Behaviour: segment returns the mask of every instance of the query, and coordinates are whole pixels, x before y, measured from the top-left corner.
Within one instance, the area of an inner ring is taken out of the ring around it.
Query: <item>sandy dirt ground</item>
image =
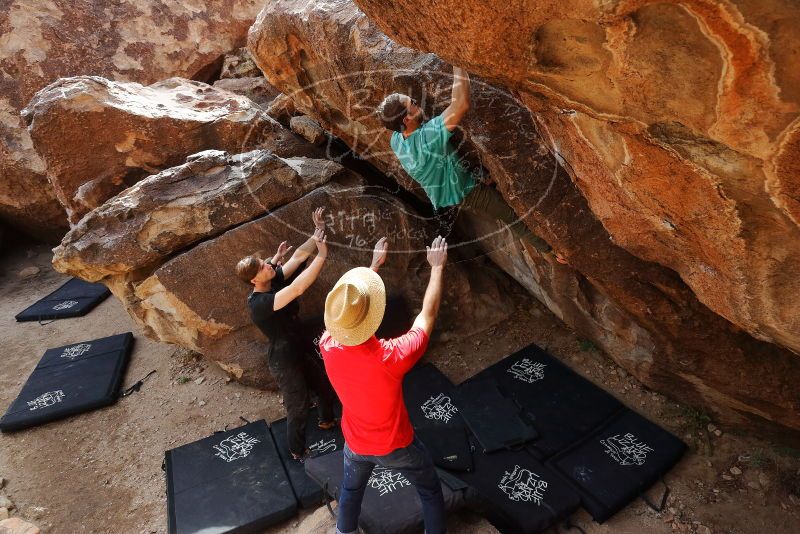
[[[0,476],[7,481],[1,491],[16,505],[11,514],[33,522],[47,533],[166,533],[165,479],[160,467],[166,450],[204,437],[226,426],[240,424],[239,418],[276,420],[284,415],[278,394],[255,390],[230,381],[216,365],[178,348],[146,339],[113,296],[84,318],[67,319],[44,325],[15,322],[14,315],[67,280],[49,267],[50,249],[39,245],[5,253],[0,260],[0,337],[3,346],[0,368],[0,409],[6,410],[46,348],[133,330],[137,343],[123,384],[131,384],[152,370],[157,370],[140,392],[107,408],[20,432],[0,435]],[[796,534],[800,529],[800,451],[718,427],[703,414],[647,390],[588,342],[583,342],[526,292],[518,289],[509,293],[509,305],[515,309],[514,318],[478,335],[432,345],[426,357],[457,382],[531,342],[538,344],[627,404],[682,437],[692,449],[666,479],[672,490],[665,512],[656,513],[637,500],[605,524],[598,525],[582,510],[571,518],[588,533],[753,533]],[[299,515],[268,532],[331,532],[333,523],[325,507]],[[451,518],[450,531],[457,534],[496,532],[484,520],[465,512]],[[18,275],[22,268],[38,266],[40,273],[26,280]]]

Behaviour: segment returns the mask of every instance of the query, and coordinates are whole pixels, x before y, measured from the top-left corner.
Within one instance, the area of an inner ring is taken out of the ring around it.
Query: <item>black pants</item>
[[[287,415],[287,424],[288,446],[291,453],[301,456],[306,448],[305,436],[306,432],[307,416],[309,409],[309,393],[313,391],[317,395],[319,420],[326,422],[334,420],[334,408],[337,398],[320,361],[310,349],[313,345],[312,339],[308,339],[300,332],[294,332],[274,345],[269,363],[269,368],[282,394]]]

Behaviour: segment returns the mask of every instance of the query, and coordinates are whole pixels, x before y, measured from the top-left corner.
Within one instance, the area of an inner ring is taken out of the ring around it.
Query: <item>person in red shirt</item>
[[[416,487],[422,502],[425,533],[440,534],[446,530],[444,503],[441,485],[430,455],[414,434],[404,402],[402,392],[403,377],[424,354],[440,307],[443,272],[447,257],[447,242],[439,235],[427,249],[427,257],[431,272],[421,311],[406,334],[392,339],[379,339],[374,335],[382,320],[386,305],[385,286],[377,271],[386,259],[387,249],[384,237],[376,245],[371,268],[359,267],[345,273],[326,297],[324,318],[326,329],[320,340],[320,348],[328,376],[343,406],[341,427],[345,438],[344,461],[344,476],[340,493],[337,523],[337,534],[356,533],[363,495],[373,469],[376,465],[396,470]]]

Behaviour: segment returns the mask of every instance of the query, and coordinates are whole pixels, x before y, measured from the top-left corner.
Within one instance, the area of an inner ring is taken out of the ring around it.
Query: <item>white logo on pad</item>
[[[635,465],[640,466],[644,464],[646,460],[647,453],[655,450],[637,439],[632,433],[627,433],[622,437],[618,434],[599,441],[605,448],[605,452],[621,465],[624,466]]]
[[[312,453],[319,454],[337,450],[336,440],[332,438],[328,440],[320,439],[319,441],[312,443],[309,447],[309,449]]]
[[[29,411],[33,411],[39,409],[46,408],[61,402],[66,397],[61,389],[56,391],[48,392],[43,394],[31,401],[28,401]]]
[[[539,362],[535,362],[525,358],[515,363],[506,371],[512,374],[519,380],[528,383],[533,383],[544,378],[544,369],[546,365]]]
[[[375,466],[368,482],[368,486],[379,491],[381,497],[403,487],[412,485],[401,473],[393,471],[384,467]]]
[[[230,462],[244,458],[248,456],[256,443],[259,443],[260,441],[244,432],[238,434],[227,438],[223,440],[217,445],[212,446],[218,452],[214,455],[228,462]]]
[[[539,475],[516,464],[514,468],[510,473],[506,471],[503,476],[498,486],[508,497],[510,500],[518,502],[534,502],[540,506],[549,483],[541,479]]]
[[[450,398],[442,393],[437,396],[432,397],[422,404],[421,407],[423,413],[427,419],[441,421],[447,423],[458,410],[452,403]]]
[[[58,311],[72,308],[73,307],[78,304],[78,301],[71,300],[67,300],[55,305],[52,309]]]
[[[90,350],[91,344],[82,343],[77,345],[65,348],[60,357],[64,358],[74,359],[84,354]]]

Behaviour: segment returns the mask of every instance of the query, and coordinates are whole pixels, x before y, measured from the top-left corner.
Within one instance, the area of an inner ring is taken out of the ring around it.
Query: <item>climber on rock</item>
[[[299,306],[297,299],[315,282],[327,257],[327,246],[325,234],[325,224],[322,217],[323,208],[317,208],[312,216],[315,227],[312,237],[296,250],[289,260],[282,266],[276,264],[290,249],[285,241],[281,244],[272,260],[265,260],[256,255],[250,255],[239,261],[236,267],[237,277],[255,286],[247,301],[253,323],[272,341],[268,362],[269,369],[282,393],[287,414],[288,448],[294,458],[300,460],[308,455],[305,438],[309,388],[316,393],[318,400],[319,428],[330,429],[336,424],[334,416],[335,394],[320,363],[317,359],[312,335],[307,332],[298,318]],[[316,256],[309,266],[304,269],[300,268],[316,250]]]
[[[414,99],[407,95],[394,93],[386,97],[377,109],[377,114],[385,127],[393,131],[390,144],[401,165],[415,181],[422,186],[437,212],[437,217],[443,215],[445,208],[458,206],[480,217],[504,221],[518,239],[526,241],[542,253],[551,252],[551,248],[544,240],[532,233],[505,201],[500,193],[488,185],[476,182],[475,178],[468,172],[454,149],[448,142],[453,132],[469,109],[470,91],[469,75],[460,67],[453,67],[453,81],[451,103],[441,114],[425,122],[423,110]]]

